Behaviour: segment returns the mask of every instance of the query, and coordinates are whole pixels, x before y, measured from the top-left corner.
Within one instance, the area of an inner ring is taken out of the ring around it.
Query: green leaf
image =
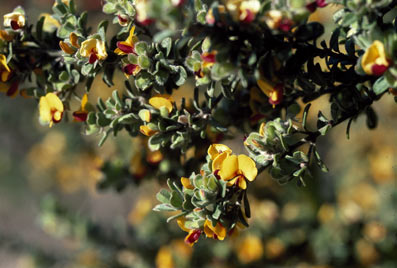
[[[181,86],[185,83],[187,78],[187,74],[186,70],[182,66],[178,66],[178,71],[174,77],[174,81],[177,86]]]
[[[38,21],[36,25],[36,37],[38,40],[42,40],[43,27],[45,18],[43,15]]]
[[[376,95],[380,95],[386,91],[390,87],[388,82],[387,81],[384,76],[381,76],[381,77],[377,79],[373,85],[373,90]]]
[[[161,212],[162,211],[174,211],[179,210],[173,207],[169,204],[158,204],[160,205],[156,205],[153,209],[153,211]]]
[[[177,208],[181,209],[182,207],[182,206],[184,199],[183,199],[178,191],[172,191],[170,200],[170,204],[176,208]]]
[[[178,218],[184,216],[190,212],[186,211],[184,212],[182,212],[176,215],[170,217],[166,219],[167,223],[168,223],[173,220]]]
[[[172,47],[172,39],[169,37],[166,38],[161,41],[161,47],[165,49],[165,56],[168,57],[171,51]]]
[[[169,204],[170,202],[171,197],[171,193],[167,190],[165,189],[161,189],[160,192],[157,193],[156,197],[159,202]]]
[[[116,4],[114,3],[107,2],[103,7],[103,12],[107,14],[112,14],[116,12],[117,11]]]

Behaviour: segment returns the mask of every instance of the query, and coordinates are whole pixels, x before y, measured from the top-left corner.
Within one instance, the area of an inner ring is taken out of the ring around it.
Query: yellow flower
[[[76,122],[82,122],[86,121],[88,115],[88,111],[86,110],[88,102],[88,95],[86,94],[83,95],[81,102],[81,106],[79,110],[74,112],[73,111],[73,116]]]
[[[364,54],[362,58],[361,63],[363,69],[366,74],[371,75],[379,76],[381,75],[388,69],[389,65],[389,60],[387,59],[385,49],[383,43],[378,40],[375,40],[367,49]]]
[[[282,102],[283,96],[283,86],[282,84],[278,84],[274,86],[269,82],[265,80],[258,80],[257,83],[262,92],[269,97],[269,103],[272,104],[272,105],[274,109],[275,105],[279,104]]]
[[[227,230],[226,229],[221,223],[217,222],[216,226],[213,226],[211,221],[210,221],[207,219],[206,218],[204,225],[204,232],[208,238],[213,238],[219,240],[224,240],[227,234]]]
[[[190,179],[185,177],[181,177],[181,182],[184,188],[188,189],[192,189],[190,190],[194,189],[194,186],[190,183]]]
[[[206,22],[211,25],[215,23],[215,21],[216,21],[213,13],[213,9],[211,7],[208,12],[205,18],[206,18]],[[220,15],[224,15],[226,12],[225,6],[223,5],[218,5],[217,10],[217,11]]]
[[[98,60],[104,60],[106,59],[108,55],[106,51],[106,47],[104,42],[100,40],[94,38],[90,38],[86,40],[81,44],[80,52],[81,56],[88,58],[89,58],[89,63],[92,64],[96,62]]]
[[[178,225],[183,231],[188,232],[188,234],[185,238],[184,240],[186,244],[190,245],[188,246],[193,246],[198,240],[200,237],[202,233],[202,230],[200,229],[190,229],[185,226],[186,219],[183,217],[181,217],[177,219],[177,223]]]
[[[236,249],[237,253],[237,255],[241,263],[248,263],[253,262],[258,260],[262,257],[264,252],[264,248],[261,239],[256,236],[250,235],[248,235],[241,240],[237,245]]]
[[[44,17],[45,19],[44,18],[43,30],[49,32],[51,32],[57,29],[61,26],[60,22],[58,20],[51,16],[52,15],[47,13],[44,13],[40,14],[40,17]]]
[[[3,41],[9,42],[13,40],[14,36],[13,34],[8,32],[5,30],[0,30],[0,39],[5,40]]]
[[[9,79],[11,75],[11,70],[8,65],[7,63],[7,59],[5,55],[1,54],[0,55],[0,72],[1,82],[7,82]]]
[[[140,132],[146,136],[150,137],[151,136],[152,136],[157,133],[157,130],[155,130],[151,129],[148,125],[141,125],[140,128]]]
[[[175,267],[172,255],[172,249],[168,246],[162,246],[159,250],[156,256],[156,268],[171,268]]]
[[[135,75],[139,73],[141,69],[139,65],[133,64],[127,64],[127,65],[123,67],[123,71],[125,75],[127,78],[127,80],[130,76],[131,75],[135,76]]]
[[[44,123],[49,123],[49,126],[52,127],[53,123],[57,123],[61,121],[63,115],[64,109],[63,103],[62,102],[59,98],[58,96],[53,93],[47,93],[47,95],[40,98],[39,106],[40,116],[40,120]]]
[[[246,180],[252,181],[255,180],[258,171],[257,170],[255,162],[249,157],[245,155],[230,155],[225,157],[225,158],[220,165],[220,169],[218,174],[222,180],[228,181],[229,186],[233,185],[237,183],[241,189],[247,189],[247,184]]]
[[[245,23],[249,23],[253,21],[254,20],[257,13],[259,12],[261,3],[257,0],[228,0],[226,6],[229,11],[235,19]]]
[[[221,153],[226,152],[230,154],[232,153],[232,151],[228,146],[221,144],[212,144],[208,149],[208,155],[210,156],[211,160],[215,160],[215,158],[219,156]]]
[[[19,12],[13,12],[4,15],[4,26],[6,27],[10,27],[14,30],[17,30],[24,27],[26,22],[25,15]]]
[[[114,52],[119,55],[126,55],[131,53],[136,54],[135,51],[135,45],[138,41],[138,38],[134,35],[135,27],[134,25],[130,30],[128,38],[124,41],[117,42],[117,47]]]
[[[173,109],[173,102],[169,95],[158,95],[149,99],[149,104],[154,107],[154,108],[159,109],[165,106],[169,113],[171,113]]]
[[[72,48],[69,44],[63,41],[61,41],[60,40],[59,45],[63,52],[67,54],[72,55],[76,52],[76,50]]]

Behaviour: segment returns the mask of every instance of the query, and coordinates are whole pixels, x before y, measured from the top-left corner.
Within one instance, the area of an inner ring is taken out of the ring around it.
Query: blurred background
[[[155,180],[140,181],[139,185],[132,184],[120,193],[113,190],[97,190],[96,184],[102,180],[101,168],[106,162],[130,164],[129,172],[135,174],[141,172],[135,156],[142,146],[142,141],[121,134],[117,139],[109,139],[101,149],[97,147],[99,137],[82,135],[81,124],[72,122],[58,124],[50,129],[39,124],[37,105],[35,101],[19,97],[11,99],[0,94],[0,268],[65,267],[69,268],[130,267],[297,267],[397,267],[397,141],[396,137],[397,107],[392,96],[386,94],[374,108],[379,118],[378,128],[371,131],[366,128],[364,116],[352,124],[349,141],[345,134],[346,124],[339,126],[319,144],[319,150],[331,172],[325,174],[315,169],[313,178],[302,188],[293,183],[281,186],[263,173],[249,190],[252,214],[249,228],[222,242],[202,238],[192,249],[183,243],[185,233],[174,223],[167,224],[165,220],[169,215],[151,212],[151,208],[156,204],[155,194],[162,186]],[[0,13],[4,14],[12,11],[15,6],[21,5],[26,9],[30,22],[35,21],[39,14],[50,11],[53,1],[49,0],[1,2]],[[102,18],[101,1],[82,1],[75,1],[81,10],[90,10],[90,22],[94,25]],[[98,80],[89,98],[94,102],[98,96],[105,97],[113,92]],[[328,21],[331,12],[326,10],[311,19]],[[244,150],[240,141],[227,141],[234,151]],[[327,98],[315,102],[311,112],[326,106]]]

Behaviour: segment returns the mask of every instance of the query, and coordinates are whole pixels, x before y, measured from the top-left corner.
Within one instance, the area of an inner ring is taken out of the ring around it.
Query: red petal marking
[[[321,8],[327,6],[327,4],[325,0],[316,0],[316,4],[318,8],[319,6]]]
[[[18,87],[19,83],[17,82],[13,82],[15,83],[12,83],[10,87],[7,91],[6,95],[10,97],[10,96],[14,96],[14,95],[18,89]]]
[[[52,115],[52,120],[54,123],[58,123],[62,120],[63,116],[63,112],[61,115],[60,119],[58,120],[57,121],[54,117],[55,112],[58,112],[55,110],[53,111],[52,112],[53,117]]]
[[[148,19],[150,18],[146,19],[142,21],[138,21],[141,25],[146,26],[150,25],[151,24],[156,20],[152,19]]]
[[[217,179],[220,180],[221,178],[219,174],[220,170],[218,169],[216,170],[215,170],[214,174]]]
[[[21,28],[17,22],[18,21],[12,20],[11,23],[11,27],[13,30],[17,30]]]
[[[247,15],[242,22],[245,23],[250,23],[255,19],[255,15],[251,10],[247,9],[246,8]]]
[[[124,18],[120,15],[118,15],[118,18],[121,23],[127,23],[128,22],[128,18]]]
[[[98,59],[98,58],[95,52],[93,52],[95,51],[91,52],[89,59],[89,63],[92,64],[94,64]]]
[[[371,69],[373,74],[373,75],[378,76],[384,75],[383,74],[388,68],[388,66],[382,65],[374,64]]]
[[[291,30],[292,26],[292,21],[288,19],[284,19],[281,23],[279,27],[279,29],[285,32],[289,32]]]
[[[211,63],[215,63],[216,59],[215,53],[205,53],[201,54],[201,59],[206,62]]]
[[[135,52],[134,47],[123,44],[121,42],[117,42],[117,47],[123,52],[127,54],[134,53],[135,55]]]
[[[130,64],[126,65],[123,69],[124,73],[129,74],[127,75],[132,75],[137,67],[139,66],[134,64],[133,64]]]
[[[273,98],[269,98],[269,103],[273,105],[276,105],[281,103],[283,99],[283,84],[277,84],[274,88],[275,93],[277,96],[276,100],[273,100]]]
[[[191,234],[186,237],[185,242],[190,245],[191,244],[195,243],[200,237],[202,233],[202,230],[198,229],[194,230]]]
[[[88,114],[87,112],[83,112],[77,111],[73,113],[73,115],[74,119],[78,122],[82,122],[86,121]]]
[[[309,11],[310,12],[312,13],[315,12],[316,8],[317,8],[317,4],[315,0],[314,2],[312,2],[306,5],[306,7]]]

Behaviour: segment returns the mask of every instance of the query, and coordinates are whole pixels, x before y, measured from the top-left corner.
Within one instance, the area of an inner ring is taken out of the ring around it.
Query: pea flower
[[[227,181],[229,186],[237,184],[240,188],[244,190],[247,188],[247,184],[246,180],[251,181],[255,180],[258,171],[257,170],[255,162],[249,157],[245,155],[241,154],[241,155],[227,155],[220,165],[220,169],[218,175],[222,180]]]
[[[173,109],[173,102],[170,97],[171,96],[165,95],[158,95],[149,99],[149,104],[155,108],[158,109],[162,109],[160,108],[165,107],[168,111],[168,113],[171,113]]]
[[[216,176],[218,176],[218,174],[221,164],[226,158],[228,155],[232,154],[232,150],[227,146],[222,144],[212,144],[208,149],[208,156],[209,154],[211,161],[212,159],[212,169]]]
[[[228,0],[226,6],[229,11],[235,18],[244,23],[251,23],[255,18],[260,9],[260,2],[257,0],[245,0],[247,1],[239,0]]]
[[[4,26],[6,27],[10,27],[14,30],[16,30],[20,29],[24,27],[26,23],[26,19],[24,14],[20,12],[16,11],[4,15]]]
[[[216,226],[213,226],[211,220],[210,222],[207,218],[204,223],[204,232],[206,235],[206,237],[215,239],[220,240],[224,240],[227,234],[227,230],[226,229],[221,223],[217,222]]]
[[[135,43],[139,42],[138,41],[138,38],[134,35],[135,27],[134,25],[130,30],[128,38],[125,41],[117,42],[117,47],[114,52],[119,55],[126,55],[131,53],[136,54],[135,51]]]
[[[190,183],[190,179],[185,177],[181,177],[181,182],[184,188],[192,190],[194,189],[194,186]]]
[[[97,60],[104,60],[106,59],[108,55],[106,51],[106,47],[104,41],[93,38],[90,38],[86,40],[81,44],[80,53],[82,57],[84,57],[89,58],[89,62],[90,64],[94,64]]]
[[[8,65],[7,63],[7,59],[5,55],[1,54],[0,55],[0,72],[1,82],[7,82],[9,79],[11,75],[11,70]]]
[[[139,65],[133,64],[128,64],[123,67],[123,71],[126,77],[129,78],[129,76],[133,75],[134,76],[139,73],[141,69]]]
[[[178,225],[183,231],[188,232],[188,234],[185,238],[184,242],[190,246],[192,246],[197,242],[201,235],[203,231],[200,229],[190,229],[185,226],[186,219],[183,217],[181,217],[177,219],[177,223]]]
[[[147,10],[148,10],[148,0],[136,0],[135,3],[135,8],[137,12],[136,20],[141,24],[145,26],[150,25],[154,21],[153,19],[149,17]]]
[[[264,80],[258,80],[257,83],[262,92],[269,97],[269,103],[272,104],[272,105],[274,109],[276,104],[277,105],[281,103],[283,98],[283,85],[281,84],[277,84],[274,86],[270,83]]]
[[[195,73],[197,77],[201,78],[205,76],[204,71],[205,70],[211,67],[215,64],[217,51],[214,51],[210,52],[205,52],[201,54],[201,58],[202,62],[201,64],[201,68]]]
[[[144,135],[150,137],[157,133],[157,130],[155,130],[151,128],[147,125],[141,125],[140,128],[140,132]]]
[[[88,114],[87,108],[88,100],[88,95],[86,94],[83,95],[81,102],[81,106],[79,110],[74,112],[73,111],[73,116],[76,122],[82,122],[86,121]]]
[[[41,97],[40,100],[39,104],[40,120],[44,123],[48,123],[50,128],[55,123],[59,123],[62,119],[64,108],[62,101],[60,100],[58,96],[53,93],[47,93],[46,96]]]
[[[387,59],[385,49],[383,43],[378,40],[375,40],[367,49],[364,54],[362,58],[361,63],[363,69],[366,74],[371,75],[379,76],[383,74],[388,68],[391,62]]]

